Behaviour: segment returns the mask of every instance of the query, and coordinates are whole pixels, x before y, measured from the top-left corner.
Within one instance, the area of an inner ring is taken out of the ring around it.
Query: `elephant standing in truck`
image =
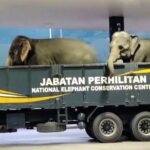
[[[21,65],[42,65],[63,64],[86,64],[97,63],[97,56],[95,51],[91,46],[84,42],[79,40],[67,39],[63,38],[51,39],[31,39],[27,37],[23,36],[17,36],[13,41],[10,48],[7,60],[7,64],[8,66]]]
[[[139,37],[137,36],[133,36],[128,34],[127,32],[122,31],[120,32],[115,32],[112,37],[112,40],[110,44],[110,54],[108,60],[108,67],[110,72],[110,76],[112,76],[113,75],[115,71],[114,70],[114,63],[116,63],[121,60],[124,62],[150,62],[150,39],[139,39]]]

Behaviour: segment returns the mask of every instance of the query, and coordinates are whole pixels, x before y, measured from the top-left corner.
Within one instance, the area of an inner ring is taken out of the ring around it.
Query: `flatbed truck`
[[[116,74],[112,77],[109,76],[108,68],[106,64],[74,65],[63,65],[41,66],[18,66],[0,67],[0,131],[5,132],[16,131],[20,128],[24,128],[31,129],[36,127],[37,131],[42,132],[52,132],[65,131],[68,124],[77,124],[79,128],[83,129],[83,127],[89,136],[101,142],[114,142],[118,140],[122,134],[127,133],[127,135],[131,134],[133,138],[142,141],[150,141],[150,63],[128,63],[126,64],[116,64],[115,66]]]

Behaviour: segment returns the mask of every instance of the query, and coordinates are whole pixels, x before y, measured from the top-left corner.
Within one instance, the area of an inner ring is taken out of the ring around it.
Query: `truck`
[[[36,66],[18,66],[0,67],[0,122],[1,132],[17,131],[17,129],[22,128],[31,129],[36,127],[38,132],[57,132],[66,130],[67,125],[73,124],[77,124],[80,129],[85,129],[86,133],[92,138],[100,142],[116,142],[123,134],[127,133],[127,135],[131,134],[131,136],[137,140],[144,141],[150,141],[150,84],[150,63],[124,63],[115,65],[116,74],[112,77],[109,76],[108,68],[106,64],[67,65]]]

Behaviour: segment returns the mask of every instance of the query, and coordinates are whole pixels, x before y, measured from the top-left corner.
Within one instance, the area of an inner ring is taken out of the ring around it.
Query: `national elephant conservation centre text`
[[[111,77],[100,76],[90,77],[71,77],[53,78],[42,78],[37,87],[32,87],[31,90],[32,93],[41,93],[60,92],[77,92],[96,91],[112,91],[131,90],[148,90],[150,89],[150,85],[148,84],[147,83],[147,76],[145,75],[141,75],[137,76],[115,76],[111,78]]]

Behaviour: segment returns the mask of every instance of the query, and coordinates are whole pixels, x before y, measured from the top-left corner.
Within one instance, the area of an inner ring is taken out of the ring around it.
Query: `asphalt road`
[[[121,138],[119,142],[115,143],[99,143],[88,137],[84,130],[74,129],[68,129],[68,130],[64,132],[52,133],[39,133],[34,130],[20,130],[16,133],[1,133],[0,136],[0,149],[5,150],[150,150],[150,142],[144,142],[128,141],[128,139],[123,137],[124,138]]]

